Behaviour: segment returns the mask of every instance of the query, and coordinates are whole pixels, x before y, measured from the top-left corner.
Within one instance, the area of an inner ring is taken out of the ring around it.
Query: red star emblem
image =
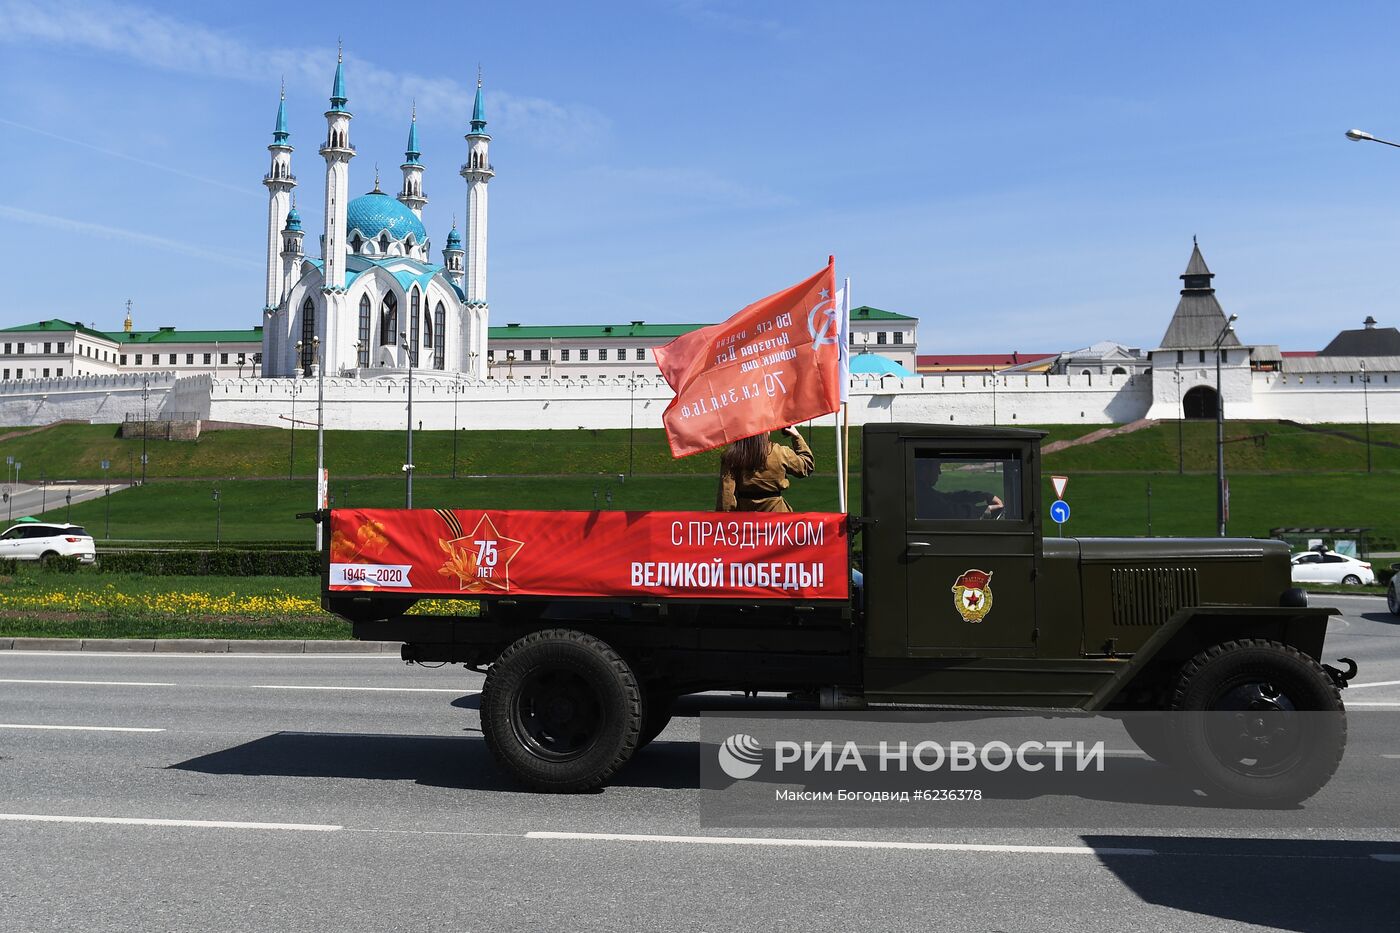
[[[510,563],[524,547],[525,542],[500,535],[488,513],[483,515],[471,532],[448,542],[455,550],[468,558],[467,562],[474,572],[468,576],[459,576],[460,590],[479,591],[492,588],[508,591],[510,586],[509,575]]]

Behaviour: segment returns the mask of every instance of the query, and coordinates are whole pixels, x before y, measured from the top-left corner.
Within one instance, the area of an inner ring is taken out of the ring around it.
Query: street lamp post
[[[1363,391],[1363,400],[1365,405],[1367,458],[1367,470],[1369,474],[1372,470],[1372,453],[1370,441],[1369,421],[1368,376],[1363,361],[1361,368]],[[1377,137],[1370,133],[1359,129],[1349,129],[1345,134],[1347,138],[1353,141],[1370,141],[1393,147],[1400,148],[1400,144],[1392,141]]]
[[[317,380],[317,439],[316,470],[313,495],[315,500],[315,508],[319,510],[325,507],[321,494],[323,486],[324,460],[324,364],[319,347],[319,336],[312,336],[311,341],[312,363],[316,370]],[[313,522],[315,526],[315,546],[318,551],[323,547],[323,529],[321,521]],[[297,347],[301,350],[302,344],[299,340]]]
[[[1368,387],[1369,377],[1364,360],[1360,360],[1360,365],[1363,394],[1363,400],[1365,424],[1366,455],[1367,469],[1368,473],[1372,472],[1372,452],[1369,422],[1369,410]]]
[[[110,480],[109,475],[110,461],[105,459],[101,461],[101,466],[104,476],[104,485],[105,489],[104,493],[105,513],[105,525],[104,540],[110,540]]]
[[[1184,414],[1184,403],[1182,391],[1182,376],[1180,372],[1180,363],[1178,362],[1174,373],[1176,386],[1178,394],[1178,475],[1184,474],[1184,438],[1183,434]]]
[[[412,509],[413,487],[413,422],[412,418],[413,360],[407,341],[407,336],[406,332],[400,332],[400,344],[408,364],[407,403],[406,443],[406,460],[403,466],[406,478],[405,495],[405,508]]]
[[[296,429],[295,406],[298,387],[298,381],[294,378],[290,389],[291,399],[290,443],[289,454],[289,480],[294,479],[295,433]],[[295,346],[298,353],[298,365],[299,367],[300,351],[303,342],[298,341]]]
[[[629,380],[629,465],[628,476],[634,475],[635,459],[635,392],[640,381],[634,371]]]
[[[1222,351],[1223,340],[1234,330],[1233,324],[1237,319],[1237,314],[1231,314],[1214,343],[1216,370],[1217,472],[1217,513],[1218,535],[1222,537],[1226,535],[1226,485],[1223,451],[1223,399],[1221,373]]]
[[[147,452],[147,443],[149,432],[148,403],[149,393],[149,374],[143,372],[143,387],[142,392],[143,408],[142,449],[141,461],[143,466],[142,473],[142,486],[146,485],[148,459]]]
[[[1357,129],[1349,129],[1345,134],[1347,138],[1353,141],[1371,141],[1398,148],[1400,148],[1400,143],[1394,142],[1374,136],[1368,132]]]
[[[453,391],[453,403],[452,459],[451,478],[455,480],[457,476],[458,448],[458,409],[461,386],[460,372],[454,382]]]
[[[220,490],[215,488],[212,493],[212,497],[216,505],[216,546],[221,546],[221,497]]]

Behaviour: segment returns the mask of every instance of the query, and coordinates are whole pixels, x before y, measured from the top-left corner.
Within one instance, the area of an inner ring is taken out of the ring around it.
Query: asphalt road
[[[146,655],[0,652],[0,930],[868,930],[1201,931],[1259,929],[1363,931],[1400,930],[1400,827],[1311,818],[1339,804],[1325,799],[1292,823],[1205,829],[1187,801],[1172,803],[1182,820],[1104,819],[1105,802],[1071,794],[1022,801],[1027,825],[936,830],[916,827],[714,829],[701,825],[697,768],[700,701],[688,703],[662,736],[600,793],[564,797],[522,793],[496,772],[481,740],[475,706],[480,677],[456,667],[427,670],[376,656]],[[1400,623],[1375,599],[1337,598],[1347,614],[1336,622],[1328,653],[1352,655],[1363,667],[1346,699],[1358,718],[1400,711]],[[1393,788],[1400,773],[1400,730],[1371,729],[1342,764],[1367,788]],[[736,709],[744,701],[713,696],[704,703]]]
[[[10,499],[0,503],[0,519],[6,522],[26,516],[41,514],[45,511],[62,507],[68,504],[66,498],[70,493],[74,504],[102,497],[108,487],[101,484],[51,484],[46,486],[25,483],[19,485],[3,484],[3,488],[9,491]],[[113,483],[110,488],[113,495],[126,488],[126,483]]]

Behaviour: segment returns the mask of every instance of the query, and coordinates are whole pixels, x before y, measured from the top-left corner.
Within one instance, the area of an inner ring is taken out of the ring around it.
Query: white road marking
[[[1122,855],[1156,856],[1156,850],[1141,848],[1114,848],[1079,846],[984,844],[814,839],[711,836],[701,836],[535,831],[526,833],[526,838],[545,840],[603,841],[755,846],[875,849],[1025,854]]]
[[[1347,689],[1352,690],[1374,687],[1380,687],[1400,685],[1400,680],[1394,680],[1390,681],[1354,684],[1348,684]]]
[[[1400,862],[1400,854],[1388,853],[1377,853],[1371,855],[1371,858],[1383,862]]]
[[[0,723],[0,729],[23,729],[46,730],[123,732],[147,733],[164,732],[164,728],[128,727],[69,725],[23,724],[14,724]]]
[[[1344,704],[1348,708],[1389,708],[1400,707],[1400,702],[1376,701],[1363,701],[1355,702],[1349,701]]]
[[[127,825],[172,827],[234,829],[263,829],[320,832],[340,831],[344,828],[340,825],[196,820],[83,816],[70,816],[23,814],[0,814],[0,821]]]
[[[0,679],[0,683],[17,684],[64,685],[117,686],[150,687],[173,687],[178,685],[173,683],[155,682],[119,682],[97,681],[67,680],[15,679]]]
[[[251,685],[252,689],[297,690],[314,691],[361,691],[384,692],[433,693],[442,693],[460,695],[469,695],[481,692],[477,690],[454,688],[429,688],[354,686],[285,685]]]

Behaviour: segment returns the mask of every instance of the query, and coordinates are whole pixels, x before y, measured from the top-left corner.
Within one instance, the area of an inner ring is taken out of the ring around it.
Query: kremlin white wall
[[[851,392],[851,423],[902,421],[966,424],[1112,424],[1148,417],[1171,420],[1179,416],[1178,386],[1168,370],[1166,397],[1151,375],[1132,376],[1017,374],[973,374],[856,380]],[[552,429],[658,427],[672,392],[658,376],[644,379],[462,381],[414,377],[414,420],[426,429],[443,430],[456,426],[467,429]],[[1400,374],[1373,373],[1367,389],[1346,374],[1288,375],[1237,370],[1223,374],[1228,419],[1294,420],[1307,423],[1348,422],[1372,421],[1400,423]],[[147,409],[152,417],[179,412],[205,420],[288,427],[293,416],[303,426],[315,423],[316,379],[179,377],[167,373],[150,375]],[[121,375],[0,382],[0,424],[7,426],[41,425],[66,419],[114,424],[143,413],[141,375]],[[406,417],[407,381],[403,378],[364,379],[325,378],[326,426],[333,429],[400,429]],[[1194,381],[1184,376],[1181,387],[1187,391]]]
[[[0,425],[11,426],[41,425],[66,420],[88,421],[95,423],[121,423],[130,414],[140,418],[144,411],[154,416],[161,411],[173,386],[182,381],[172,373],[153,373],[146,376],[139,374],[103,375],[41,379],[11,380],[0,384]],[[150,395],[143,404],[143,378]]]

